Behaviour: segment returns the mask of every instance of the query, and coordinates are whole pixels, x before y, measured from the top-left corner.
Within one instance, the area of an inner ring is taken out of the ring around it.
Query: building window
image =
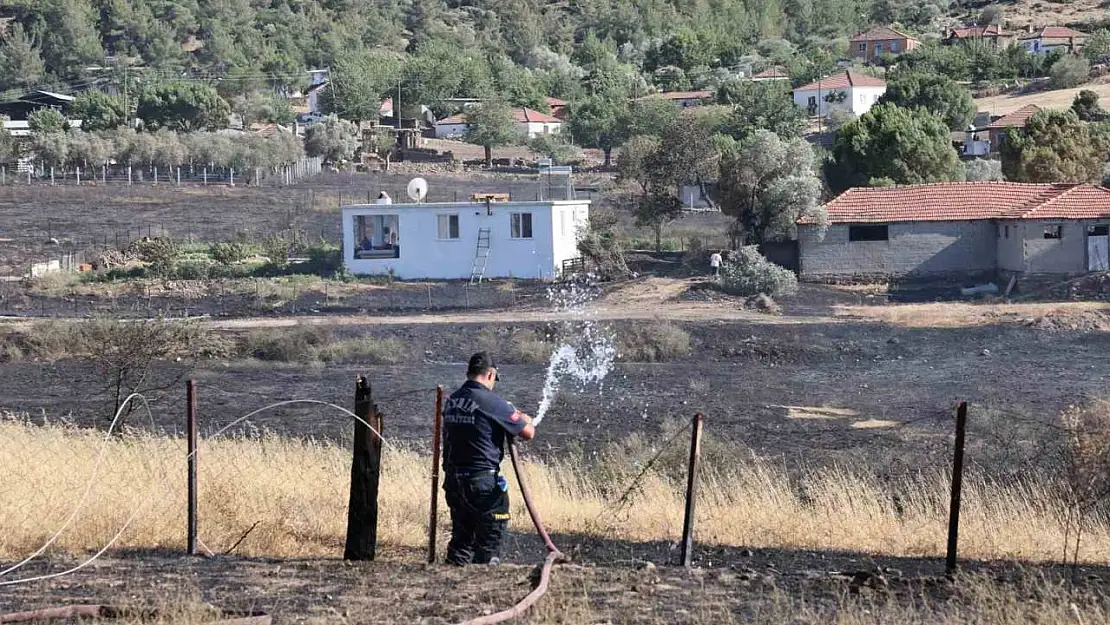
[[[862,42],[858,44],[858,50],[864,52],[866,51],[866,43]]]
[[[398,227],[399,215],[360,215],[354,217],[354,233],[357,246],[354,255],[354,259],[380,259],[399,258],[399,236]]]
[[[455,240],[460,238],[459,233],[459,216],[456,214],[442,214],[437,216],[438,224],[438,239],[443,240]]]
[[[1010,230],[1009,225],[1005,225],[1004,228],[1004,238],[1008,239],[1009,238]]]
[[[533,236],[532,223],[532,213],[510,213],[511,237],[517,239],[531,239]]]
[[[849,227],[849,241],[853,242],[862,241],[885,241],[889,240],[888,225],[854,225]]]
[[[1062,225],[1058,224],[1053,224],[1044,226],[1044,239],[1062,239]]]
[[[881,55],[883,51],[883,44],[880,42],[876,42],[874,48],[874,55],[877,56],[881,56]]]
[[[1089,226],[1087,230],[1088,236],[1110,236],[1110,225],[1099,225],[1095,226]]]
[[[899,49],[899,43],[896,41],[892,41],[890,44],[890,51],[893,52],[897,52]]]

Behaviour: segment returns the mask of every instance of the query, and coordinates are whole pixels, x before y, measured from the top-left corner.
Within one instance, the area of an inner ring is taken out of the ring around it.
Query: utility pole
[[[401,122],[401,88],[402,80],[398,78],[397,97],[393,107],[397,130],[400,131],[402,127]]]

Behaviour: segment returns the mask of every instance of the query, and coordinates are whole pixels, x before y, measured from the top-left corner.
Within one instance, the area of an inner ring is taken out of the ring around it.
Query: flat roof
[[[482,201],[453,201],[448,202],[398,203],[386,204],[364,203],[344,205],[340,207],[342,211],[355,210],[386,209],[403,208],[407,210],[416,209],[437,209],[463,207],[485,207],[486,203]],[[540,200],[518,201],[497,201],[490,203],[495,207],[507,207],[512,208],[533,206],[589,205],[591,201],[587,199],[576,200]]]

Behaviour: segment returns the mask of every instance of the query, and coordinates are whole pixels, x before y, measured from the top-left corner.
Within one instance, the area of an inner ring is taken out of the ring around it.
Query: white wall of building
[[[793,91],[795,104],[804,110],[808,110],[811,97],[818,106],[818,116],[827,116],[831,109],[841,109],[848,110],[857,116],[862,115],[870,110],[878,100],[886,92],[886,87],[851,87],[847,89],[797,90]],[[824,99],[831,93],[841,92],[845,92],[845,99],[841,102],[828,102]]]
[[[589,202],[582,200],[544,202],[504,202],[491,204],[492,215],[487,214],[486,204],[473,202],[422,204],[362,205],[342,207],[344,263],[351,273],[366,275],[392,274],[398,279],[469,279],[475,256],[479,228],[490,227],[490,251],[485,273],[485,278],[555,279],[564,261],[578,256],[576,247],[578,227],[588,219]],[[356,258],[359,244],[355,230],[356,217],[375,215],[397,215],[398,258]],[[511,236],[512,213],[531,214],[532,238],[518,238]],[[439,215],[458,215],[458,237],[454,239],[439,239]]]
[[[465,123],[451,124],[437,123],[435,126],[435,138],[443,138],[460,137],[466,132],[467,126]]]
[[[522,122],[516,124],[517,131],[524,137],[530,139],[547,134],[556,134],[560,132],[562,123]],[[452,124],[437,123],[435,126],[435,134],[436,138],[447,138],[460,137],[465,134],[468,126],[464,123]]]

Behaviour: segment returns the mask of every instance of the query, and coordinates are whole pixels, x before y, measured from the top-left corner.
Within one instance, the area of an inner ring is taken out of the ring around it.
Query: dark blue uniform
[[[443,407],[445,492],[452,519],[452,537],[448,547],[447,561],[454,564],[487,563],[500,559],[500,550],[509,517],[509,504],[506,481],[497,473],[504,455],[504,441],[507,435],[518,435],[526,425],[519,412],[508,402],[478,382],[469,379],[462,387],[448,398]]]

